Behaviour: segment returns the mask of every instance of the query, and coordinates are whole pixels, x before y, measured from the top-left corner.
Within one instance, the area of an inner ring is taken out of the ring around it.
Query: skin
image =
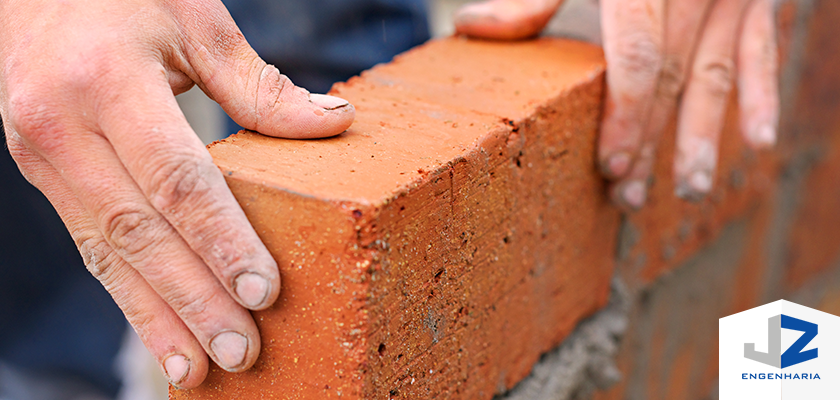
[[[777,78],[777,61],[772,0],[600,0],[601,21],[605,55],[608,66],[606,77],[608,89],[601,129],[598,158],[603,176],[610,180],[610,195],[617,205],[628,211],[640,209],[645,203],[658,140],[675,112],[677,119],[677,145],[674,167],[677,195],[692,200],[702,199],[712,188],[724,116],[731,93],[737,83],[742,133],[746,143],[755,149],[771,148],[776,142],[779,101]],[[537,35],[561,5],[563,0],[492,0],[465,5],[455,17],[457,32],[474,37],[502,40],[517,40]]]
[[[46,195],[68,227],[89,270],[111,294],[171,382],[180,388],[192,388],[204,381],[208,368],[208,356],[228,371],[242,371],[254,364],[260,349],[259,333],[248,310],[264,309],[276,301],[281,285],[276,263],[261,242],[226,185],[222,175],[178,108],[174,96],[196,85],[218,102],[239,125],[273,136],[293,138],[327,137],[343,132],[354,120],[354,108],[341,98],[311,94],[293,84],[275,68],[265,64],[249,46],[220,0],[91,0],[83,2],[46,0],[0,0],[0,113],[5,124],[8,146],[23,175]]]
[[[248,45],[221,2],[213,0],[92,0],[84,2],[35,0],[0,0],[0,114],[5,124],[7,144],[23,175],[47,196],[67,226],[92,274],[102,281],[174,386],[191,389],[205,380],[209,357],[226,370],[242,371],[254,364],[260,348],[258,331],[248,311],[263,309],[273,304],[281,288],[277,266],[246,219],[212,160],[182,115],[173,96],[197,85],[241,125],[274,137],[311,138],[340,134],[353,122],[354,108],[341,98],[308,94],[262,61]],[[709,192],[720,128],[733,77],[737,77],[746,141],[759,148],[774,144],[778,108],[771,0],[603,0],[602,8],[609,91],[601,136],[600,157],[604,174],[615,181],[611,190],[618,203],[633,209],[643,204],[655,146],[666,121],[679,105],[678,153],[674,165],[681,196],[693,197]],[[462,9],[456,21],[460,33],[499,39],[518,39],[538,34],[563,0],[494,0]]]

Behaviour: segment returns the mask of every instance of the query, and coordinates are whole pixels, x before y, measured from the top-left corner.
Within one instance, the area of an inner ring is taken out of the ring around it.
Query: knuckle
[[[274,65],[268,65],[265,67],[271,70],[262,80],[268,84],[272,93],[276,92],[278,98],[283,95],[291,91],[295,91],[301,94],[308,94],[309,92],[305,89],[295,85],[288,76],[282,74]]]
[[[47,60],[29,69],[21,69],[10,72],[6,96],[6,108],[3,116],[9,124],[25,138],[34,144],[39,145],[39,140],[52,141],[59,140],[61,135],[57,134],[72,116],[81,114],[80,109],[86,105],[78,103],[78,99],[90,100],[106,93],[110,90],[123,84],[125,74],[119,67],[125,65],[124,56],[111,39],[103,38],[102,40],[83,42],[74,42],[75,58],[61,64],[55,60]]]
[[[22,94],[11,95],[9,100],[8,111],[8,123],[16,132],[34,143],[39,144],[48,136],[56,136],[49,134],[56,131],[59,114],[56,109],[50,106],[48,102],[41,101],[36,94],[39,90],[32,90],[31,92]]]
[[[7,146],[10,152],[13,156],[17,155],[23,157],[27,157],[31,152],[26,145],[20,136],[15,132],[10,130],[7,125],[5,132],[5,137]]]
[[[648,33],[633,33],[635,34],[623,35],[617,40],[615,51],[615,61],[616,65],[627,73],[629,78],[634,80],[637,83],[647,83],[654,82],[660,72],[662,63],[661,48],[661,44]]]
[[[225,243],[217,239],[217,243],[212,246],[207,258],[208,264],[217,271],[218,275],[222,278],[226,286],[233,286],[233,280],[240,274],[247,271],[252,271],[259,266],[271,265],[274,260],[270,258],[266,260],[257,256],[252,248],[246,244],[238,243],[234,245],[220,245],[219,242]]]
[[[197,289],[195,290],[184,290],[180,296],[176,296],[168,301],[169,304],[178,315],[186,322],[196,325],[202,325],[204,321],[214,318],[208,310],[211,305],[215,303],[218,295],[217,291],[205,289]]]
[[[52,77],[51,81],[53,86],[67,89],[82,90],[100,87],[105,83],[115,83],[117,80],[109,78],[120,72],[126,64],[126,47],[118,40],[106,34],[94,41],[76,42],[74,46],[79,58],[84,60],[84,62],[75,61],[53,66],[51,73]]]
[[[56,83],[30,83],[25,81],[16,83],[9,90],[5,111],[3,117],[7,132],[12,131],[14,135],[6,135],[10,138],[17,136],[24,146],[29,146],[42,153],[53,153],[59,151],[66,144],[66,138],[64,134],[69,126],[75,123],[79,113],[80,104],[72,104],[73,107],[68,108],[69,102],[62,102],[61,95],[67,93],[66,89],[62,88]]]
[[[686,76],[686,70],[684,64],[676,59],[668,56],[663,62],[660,74],[659,87],[660,95],[670,98],[676,98],[682,91]]]
[[[290,79],[279,71],[275,66],[267,64],[261,59],[255,56],[255,58],[252,62],[252,67],[256,90],[256,99],[253,111],[255,129],[260,130],[264,121],[283,104],[288,100],[298,96],[304,97],[308,95],[307,91],[294,85]]]
[[[714,59],[701,63],[699,68],[696,72],[697,79],[704,85],[706,91],[712,96],[716,98],[726,98],[732,91],[735,67],[733,61],[726,59]]]
[[[35,181],[33,179],[33,167],[37,165],[40,160],[38,156],[24,143],[20,136],[13,132],[6,131],[6,144],[10,154],[18,166],[18,168],[24,178],[33,185],[35,185]]]
[[[774,76],[778,68],[779,63],[779,59],[778,48],[775,43],[771,40],[766,40],[762,45],[760,52],[760,60],[761,64],[765,71],[770,71]]]
[[[141,253],[149,246],[153,243],[158,233],[158,228],[153,215],[150,211],[144,210],[140,207],[133,207],[125,206],[113,211],[105,216],[103,227],[104,233],[113,247],[118,253],[126,255],[135,255]]]
[[[655,157],[656,146],[656,142],[645,143],[640,149],[639,156],[640,159],[649,160]]]
[[[236,26],[232,26],[225,22],[215,25],[216,29],[214,30],[213,43],[214,48],[222,54],[233,55],[241,52],[243,48],[250,48],[250,46],[242,33]]]
[[[230,246],[226,246],[221,243],[214,243],[209,252],[209,260],[211,265],[216,268],[221,275],[231,277],[240,272],[247,270],[251,263],[251,259],[246,259],[241,251]]]
[[[193,155],[172,156],[167,160],[162,162],[152,177],[152,184],[148,196],[153,206],[157,209],[167,213],[173,213],[179,208],[188,203],[193,204],[199,198],[211,191],[210,176],[213,172],[213,163]]]
[[[126,319],[134,329],[144,344],[149,342],[150,337],[161,334],[153,329],[155,321],[160,319],[160,315],[153,312],[149,312],[138,307],[122,307]]]
[[[61,86],[82,90],[95,87],[102,77],[108,75],[109,69],[107,66],[110,61],[113,61],[112,58],[94,55],[87,58],[91,61],[87,63],[73,63],[73,65],[69,65],[60,72],[56,79]]]
[[[98,235],[84,235],[75,239],[76,243],[87,269],[92,275],[103,283],[107,283],[110,279],[113,264],[112,249],[102,237]]]

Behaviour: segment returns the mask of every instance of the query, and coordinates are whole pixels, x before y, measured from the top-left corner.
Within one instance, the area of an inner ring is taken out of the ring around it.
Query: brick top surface
[[[347,132],[332,138],[316,140],[290,140],[268,137],[245,131],[209,146],[215,161],[226,174],[324,200],[349,201],[373,205],[378,204],[409,188],[431,172],[468,152],[484,136],[498,129],[507,129],[506,122],[524,119],[547,99],[555,98],[579,84],[598,78],[604,69],[602,50],[596,46],[560,39],[545,39],[514,43],[468,41],[458,38],[448,38],[431,42],[397,57],[392,63],[380,65],[345,83],[337,84],[331,93],[349,100],[357,109],[356,121]]]

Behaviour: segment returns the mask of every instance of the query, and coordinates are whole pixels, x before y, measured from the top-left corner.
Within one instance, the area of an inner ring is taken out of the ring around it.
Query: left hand
[[[677,195],[689,199],[700,199],[711,191],[717,161],[720,136],[733,83],[737,79],[742,133],[747,143],[757,149],[775,145],[779,104],[773,0],[601,0],[601,22],[607,69],[607,95],[601,129],[598,158],[603,175],[613,181],[609,191],[614,202],[626,210],[639,210],[645,203],[657,143],[673,112],[678,108],[677,142],[674,169]],[[456,15],[456,29],[460,33],[475,37],[506,40],[522,39],[536,35],[542,30],[564,0],[490,0],[466,5]]]
[[[107,289],[173,386],[193,389],[205,379],[209,366],[208,357],[230,372],[244,371],[254,365],[261,347],[259,331],[249,311],[268,308],[279,295],[281,279],[278,267],[226,184],[225,177],[180,111],[174,96],[197,84],[239,124],[267,135],[291,138],[311,138],[338,135],[351,125],[356,111],[345,99],[313,94],[295,85],[275,67],[266,64],[249,45],[220,0],[89,0],[85,1],[0,0],[0,108],[9,150],[24,176],[44,193],[67,226],[89,270]]]

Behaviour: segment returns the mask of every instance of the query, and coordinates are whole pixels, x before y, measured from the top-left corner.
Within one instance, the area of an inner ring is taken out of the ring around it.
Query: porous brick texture
[[[248,372],[232,375],[213,367],[207,382],[197,390],[171,392],[176,399],[315,398],[489,398],[526,377],[541,354],[558,345],[580,320],[604,306],[608,299],[619,213],[606,202],[604,184],[593,167],[605,67],[599,47],[565,40],[540,40],[516,44],[479,42],[454,38],[428,43],[333,89],[357,107],[357,120],[346,133],[330,139],[310,141],[281,140],[244,131],[209,148],[254,227],[280,264],[284,290],[273,308],[254,314],[262,335],[263,349],[257,364]]]
[[[451,38],[428,43],[333,89],[357,106],[357,120],[348,132],[334,138],[308,141],[281,140],[246,131],[211,146],[210,151],[250,220],[280,265],[284,291],[273,308],[254,314],[262,334],[263,350],[254,369],[234,375],[213,367],[206,383],[194,391],[170,391],[173,399],[400,399],[710,399],[716,397],[718,318],[781,298],[840,314],[840,25],[840,2],[833,0],[782,0],[778,12],[782,99],[781,139],[775,151],[754,152],[742,143],[733,93],[713,194],[695,204],[675,198],[671,171],[674,140],[673,124],[661,143],[648,204],[642,211],[623,216],[607,202],[604,182],[596,172],[595,154],[604,82],[604,63],[599,48],[558,38],[504,44]]]

